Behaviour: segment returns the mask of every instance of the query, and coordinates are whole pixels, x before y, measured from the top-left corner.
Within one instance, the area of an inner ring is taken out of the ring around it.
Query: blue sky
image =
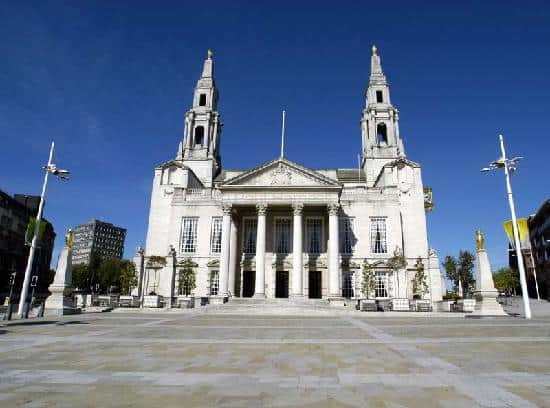
[[[73,172],[70,182],[50,181],[45,212],[58,234],[54,263],[66,229],[95,217],[128,228],[125,257],[131,257],[137,245],[145,242],[153,168],[157,164],[174,157],[183,131],[183,114],[191,105],[192,92],[208,48],[215,50],[216,78],[221,97],[219,108],[225,124],[222,139],[222,156],[224,168],[251,168],[279,155],[280,110],[287,109],[286,157],[311,168],[356,167],[360,144],[359,122],[370,68],[370,47],[377,44],[386,76],[391,83],[392,101],[400,110],[400,126],[408,158],[422,164],[424,185],[433,187],[436,209],[428,216],[430,243],[441,257],[474,247],[474,231],[478,226],[486,232],[486,243],[494,269],[507,264],[507,242],[500,223],[509,217],[503,174],[481,174],[478,170],[499,155],[498,132],[504,133],[510,154],[526,156],[513,180],[519,216],[532,215],[550,194],[547,169],[549,146],[548,127],[550,79],[550,6],[543,1],[399,2],[294,2],[70,1],[2,1],[0,33],[0,134],[2,150],[0,189],[11,193],[39,194],[50,141],[56,141],[55,162]]]

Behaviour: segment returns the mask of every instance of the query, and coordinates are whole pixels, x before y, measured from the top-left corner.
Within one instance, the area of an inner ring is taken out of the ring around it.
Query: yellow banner
[[[522,249],[530,249],[530,245],[529,232],[528,222],[527,218],[520,218],[516,220],[519,234],[520,244]],[[512,221],[510,220],[503,223],[504,229],[511,245],[515,250],[515,246]]]

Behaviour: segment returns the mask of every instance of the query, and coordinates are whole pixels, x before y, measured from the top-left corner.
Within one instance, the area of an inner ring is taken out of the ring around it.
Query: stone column
[[[135,267],[136,273],[138,280],[137,295],[140,300],[143,288],[144,261],[144,249],[140,246],[138,246],[133,260]]]
[[[230,241],[231,219],[231,215],[232,209],[231,205],[224,205],[223,208],[222,231],[220,260],[219,281],[219,289],[218,296],[223,297],[228,297],[229,258],[230,260]]]
[[[293,211],[294,215],[293,220],[293,259],[292,282],[292,298],[303,298],[303,259],[302,248],[302,216],[303,204],[299,203],[293,204]]]
[[[238,235],[237,226],[234,218],[231,218],[231,225],[230,246],[229,267],[228,290],[230,295],[235,295],[235,285],[237,265],[237,246]]]
[[[328,252],[328,258],[329,292],[328,296],[332,298],[337,297],[341,297],[339,273],[339,247],[338,243],[339,237],[339,221],[338,217],[340,205],[338,204],[328,204],[329,220],[329,229]]]
[[[173,308],[173,302],[175,293],[176,258],[176,251],[171,244],[169,247],[169,252],[166,258],[166,264],[165,269],[169,270],[170,276],[170,290],[169,301],[166,308]]]
[[[257,230],[256,253],[256,263],[255,286],[254,298],[265,298],[265,263],[266,241],[266,220],[267,204],[259,204],[256,206],[258,211]]]

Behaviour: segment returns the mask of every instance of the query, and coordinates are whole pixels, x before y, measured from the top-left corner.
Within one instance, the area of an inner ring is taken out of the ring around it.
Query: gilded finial
[[[476,233],[476,248],[477,252],[485,251],[484,244],[484,236],[481,230],[477,228]]]
[[[207,54],[208,59],[212,59],[213,55],[213,51],[210,49],[208,49]]]
[[[73,233],[72,229],[68,229],[68,231],[65,237],[65,247],[70,248],[72,248],[74,239],[73,237]]]
[[[377,49],[376,45],[373,45],[372,48],[372,55],[377,55]]]

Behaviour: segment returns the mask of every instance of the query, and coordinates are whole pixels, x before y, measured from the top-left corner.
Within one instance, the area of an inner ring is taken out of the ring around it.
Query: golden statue
[[[210,49],[208,49],[207,54],[208,59],[212,59],[213,55],[213,51]]]
[[[372,55],[377,55],[377,49],[376,45],[373,45],[372,48]]]
[[[485,250],[484,245],[484,236],[481,230],[477,228],[476,233],[476,248],[477,252],[483,251]]]
[[[70,228],[65,236],[65,247],[70,248],[72,248],[73,244],[73,232]]]

